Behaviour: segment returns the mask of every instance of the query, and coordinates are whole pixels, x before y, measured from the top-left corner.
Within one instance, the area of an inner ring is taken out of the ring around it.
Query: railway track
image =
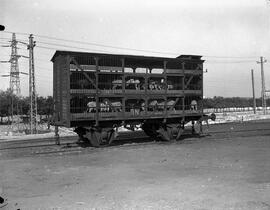
[[[52,146],[56,145],[55,144],[55,139],[52,137],[48,138],[40,138],[32,139],[14,140],[0,142],[0,152],[1,150],[12,149],[16,149],[33,147]],[[62,145],[63,144],[73,143],[76,138],[76,136],[65,136],[61,138]]]
[[[81,152],[85,151],[86,152],[96,150],[96,148],[89,147],[89,145],[83,144],[76,144],[77,136],[65,136],[60,138],[61,145],[55,145],[55,141],[54,138],[33,139],[8,141],[0,142],[0,157],[4,158],[7,157],[18,157],[22,156],[43,155],[55,154],[56,153],[63,154]],[[238,137],[257,136],[270,135],[270,121],[260,121],[256,122],[234,123],[216,124],[210,125],[210,128],[203,127],[206,133],[200,136],[198,135],[190,135],[190,127],[185,131],[181,139],[183,143],[190,142],[192,139],[192,142],[196,142],[197,137],[203,137],[203,139],[229,139]],[[125,132],[121,133],[118,139],[114,141],[112,146],[119,146],[129,144],[136,145],[140,145],[143,143],[152,144],[156,143],[148,137],[141,131],[136,131],[136,135],[132,132]]]
[[[0,143],[0,157],[5,158],[11,157],[30,156],[40,154],[50,154],[61,153],[80,152],[87,149],[87,151],[96,149],[87,144],[77,144],[78,136],[65,136],[60,138],[61,145],[56,145],[54,138],[33,139],[23,140],[6,141]],[[131,132],[126,132],[121,134],[119,138],[115,142],[112,146],[117,146],[122,145],[128,143],[135,143],[150,142],[151,140],[142,132],[137,132],[135,137],[131,135]],[[102,146],[99,148],[103,148]]]

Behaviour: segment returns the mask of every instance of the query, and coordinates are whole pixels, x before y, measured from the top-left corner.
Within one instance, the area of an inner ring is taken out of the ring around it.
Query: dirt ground
[[[28,157],[0,159],[0,186],[8,200],[8,209],[34,210],[39,209],[70,209],[74,210],[79,209],[174,209],[218,210],[222,209],[263,210],[270,209],[270,134],[259,136],[226,136],[226,138],[216,138],[209,136],[202,138],[190,138],[171,143],[155,142],[140,143],[123,145],[106,148],[86,149],[81,152],[66,154],[35,155]]]

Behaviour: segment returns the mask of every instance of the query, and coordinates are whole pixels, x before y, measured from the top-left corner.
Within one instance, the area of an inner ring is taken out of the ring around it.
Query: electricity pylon
[[[12,34],[11,49],[11,56],[10,61],[11,65],[10,70],[10,88],[14,95],[20,96],[21,92],[20,83],[20,78],[19,74],[20,74],[19,70],[18,59],[19,57],[17,53],[17,44],[16,37],[15,33]]]
[[[14,32],[12,35],[11,45],[5,45],[2,47],[11,47],[11,51],[10,60],[8,61],[1,61],[1,63],[10,63],[10,73],[7,75],[2,75],[3,77],[5,76],[10,77],[10,87],[9,87],[13,95],[14,93],[16,96],[20,96],[21,92],[20,83],[20,78],[19,73],[20,75],[19,69],[18,60],[21,56],[17,54],[17,45],[18,41],[16,40],[16,36]]]

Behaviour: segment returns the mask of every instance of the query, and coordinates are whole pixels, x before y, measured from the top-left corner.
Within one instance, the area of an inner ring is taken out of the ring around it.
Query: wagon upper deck
[[[54,93],[56,120],[58,123],[69,127],[81,124],[97,124],[107,122],[112,122],[129,120],[162,119],[173,119],[187,117],[198,117],[202,115],[202,106],[201,102],[203,94],[203,63],[202,56],[194,55],[182,55],[176,58],[123,55],[93,53],[62,51],[56,51],[52,59],[54,66]]]

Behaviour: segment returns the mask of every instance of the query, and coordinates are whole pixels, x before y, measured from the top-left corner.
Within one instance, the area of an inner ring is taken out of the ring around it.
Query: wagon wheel
[[[157,133],[158,127],[158,125],[151,123],[144,123],[142,126],[142,128],[146,135],[154,139],[156,139],[158,136],[158,131]]]
[[[172,128],[168,126],[166,124],[162,126],[161,125],[157,132],[159,133],[159,135],[161,138],[162,139],[166,141],[170,141],[174,140]]]
[[[107,131],[106,142],[107,145],[111,145],[112,143],[116,138],[118,134],[116,133],[114,129],[110,129],[112,130]]]
[[[164,125],[160,127],[158,131],[162,139],[166,141],[170,141],[179,140],[184,130],[183,126],[182,125],[170,124],[164,124]]]
[[[114,129],[107,129],[95,128],[91,128],[90,130],[86,132],[85,136],[89,141],[93,147],[100,147],[101,145],[105,146],[106,145],[111,145],[114,140],[115,140],[117,136],[117,131],[116,133]]]
[[[184,128],[180,125],[179,125],[176,130],[176,140],[179,140],[184,131]]]
[[[192,134],[199,134],[199,135],[203,134],[203,127],[202,122],[197,121],[194,125],[194,133]]]
[[[94,128],[90,129],[90,131],[87,131],[85,135],[85,136],[90,142],[93,147],[99,147],[102,142],[102,132],[97,129],[92,129]]]
[[[77,127],[74,129],[74,133],[75,132],[77,133],[79,138],[77,142],[80,143],[80,142],[89,143],[89,141],[85,136],[87,130],[85,128],[81,127]]]

